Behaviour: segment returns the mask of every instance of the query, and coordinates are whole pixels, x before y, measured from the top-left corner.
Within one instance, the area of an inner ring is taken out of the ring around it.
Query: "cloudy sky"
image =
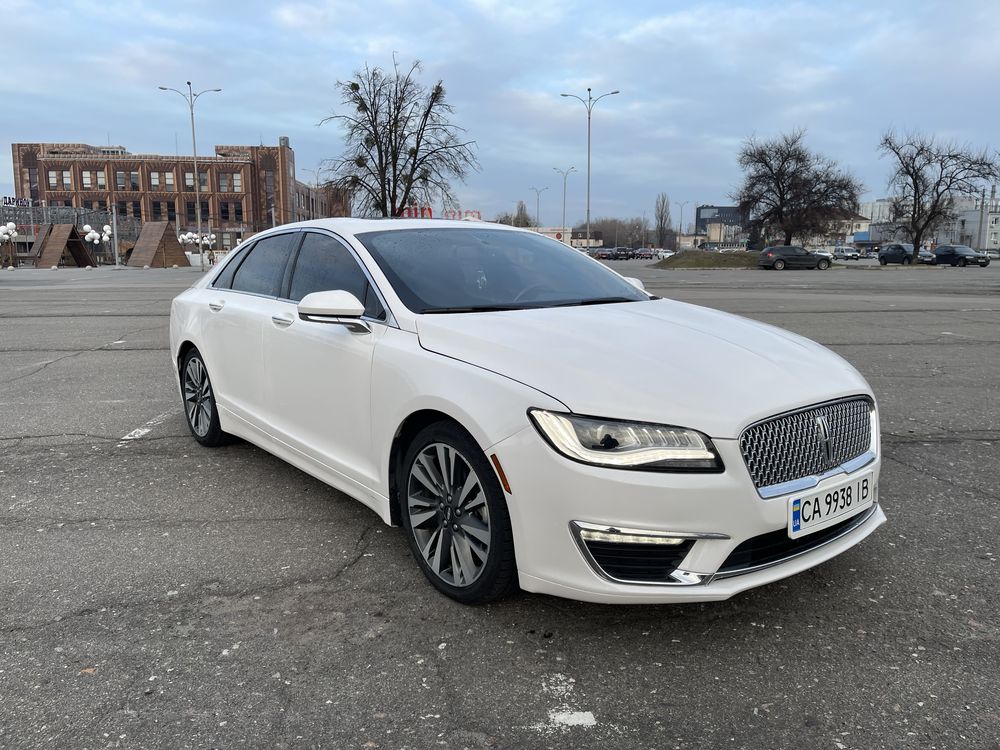
[[[1000,6],[998,0],[769,2],[746,0],[579,2],[568,0],[313,0],[309,2],[81,0],[0,0],[3,25],[0,124],[0,195],[13,194],[9,142],[44,141],[122,144],[135,153],[191,153],[186,107],[178,96],[156,90],[157,85],[221,87],[224,93],[205,96],[198,104],[199,152],[211,153],[213,144],[276,143],[278,135],[290,136],[302,180],[325,158],[337,155],[343,142],[336,126],[316,124],[339,105],[333,86],[363,64],[390,66],[394,52],[402,63],[423,60],[425,82],[443,79],[458,122],[476,140],[482,170],[456,189],[464,208],[479,209],[487,219],[525,199],[534,213],[534,187],[550,189],[541,196],[541,222],[556,225],[561,217],[562,178],[552,168],[577,167],[568,182],[567,219],[583,219],[586,165],[586,111],[581,103],[558,94],[621,91],[593,109],[593,216],[651,215],[656,193],[665,192],[676,202],[705,203],[726,203],[741,178],[735,156],[742,140],[805,127],[809,145],[838,161],[865,182],[868,199],[883,196],[888,166],[875,149],[885,128],[916,129],[980,146],[1000,147]]]

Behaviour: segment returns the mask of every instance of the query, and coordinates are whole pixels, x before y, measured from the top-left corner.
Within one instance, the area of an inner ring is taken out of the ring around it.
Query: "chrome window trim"
[[[584,530],[600,531],[610,533],[637,534],[656,537],[689,540],[723,540],[731,538],[724,534],[712,532],[683,532],[656,530],[648,530],[602,525],[572,520],[569,525],[573,538],[590,568],[601,578],[613,583],[644,586],[661,587],[666,586],[670,587],[702,585],[711,581],[713,574],[705,574],[688,571],[678,568],[669,575],[671,580],[654,582],[646,580],[632,580],[615,577],[607,573],[597,562],[587,547],[580,532]]]
[[[785,557],[771,562],[718,573],[714,575],[713,580],[721,580],[755,572],[779,565],[822,548],[834,542],[855,531],[871,518],[880,505],[876,499],[872,506],[851,519],[853,522],[844,528],[841,532],[827,540],[808,549],[792,553]]]

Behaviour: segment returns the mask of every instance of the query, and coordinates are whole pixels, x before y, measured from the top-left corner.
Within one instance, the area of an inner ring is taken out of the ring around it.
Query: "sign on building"
[[[31,206],[31,200],[24,198],[18,198],[10,196],[3,196],[3,207],[20,207],[25,208]]]
[[[433,218],[433,212],[431,206],[406,206],[399,216],[407,218]]]

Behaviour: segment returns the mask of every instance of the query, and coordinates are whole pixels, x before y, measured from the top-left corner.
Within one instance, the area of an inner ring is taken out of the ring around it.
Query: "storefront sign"
[[[4,196],[2,200],[4,207],[31,207],[31,199],[11,197],[12,196]]]

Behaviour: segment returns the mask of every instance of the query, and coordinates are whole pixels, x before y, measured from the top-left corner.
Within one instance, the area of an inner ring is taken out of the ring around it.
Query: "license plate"
[[[872,472],[866,472],[858,477],[817,491],[791,498],[788,502],[788,534],[790,538],[796,538],[819,530],[851,516],[871,506],[874,501],[874,481]]]

